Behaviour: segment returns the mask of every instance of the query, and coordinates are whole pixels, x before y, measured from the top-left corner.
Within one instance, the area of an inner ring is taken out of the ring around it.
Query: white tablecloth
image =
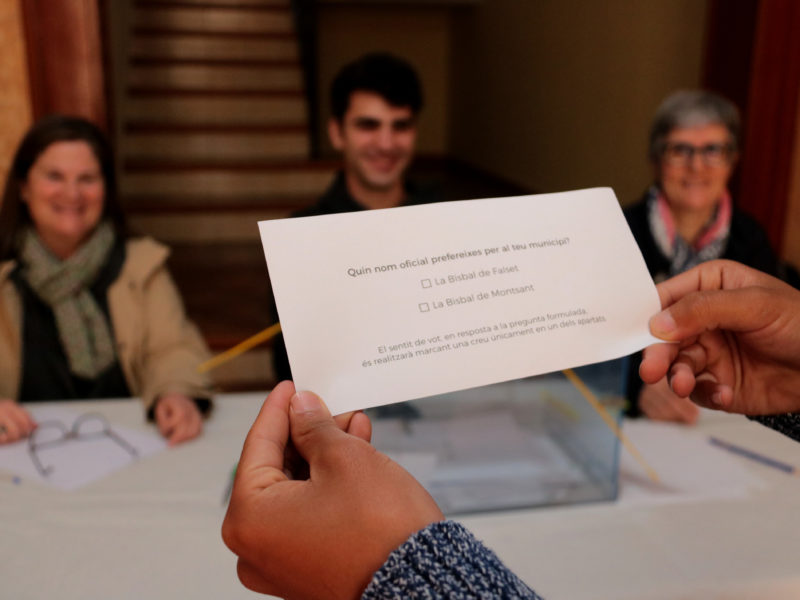
[[[222,543],[219,531],[224,514],[223,493],[245,435],[266,394],[221,395],[202,438],[144,460],[74,492],[62,492],[27,482],[16,484],[9,478],[0,478],[0,597],[14,600],[55,598],[65,600],[168,598],[217,599],[256,598],[237,581],[234,557]],[[551,600],[760,598],[800,599],[800,478],[749,462],[745,468],[757,471],[766,485],[744,497],[646,503],[605,503],[468,516],[460,518],[530,585]],[[700,424],[700,430],[736,439],[761,452],[800,466],[800,444],[738,416],[715,415]],[[130,427],[145,427],[141,407],[135,400],[68,404],[71,409],[101,411],[114,423]]]

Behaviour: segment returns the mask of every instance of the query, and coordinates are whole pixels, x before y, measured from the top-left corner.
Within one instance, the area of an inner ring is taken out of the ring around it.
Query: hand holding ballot
[[[435,597],[463,594],[477,596],[482,591],[511,597],[540,598],[462,527],[444,518],[432,498],[410,474],[366,443],[370,426],[362,413],[344,416],[338,424],[318,397],[308,392],[296,394],[293,383],[283,382],[270,394],[246,439],[223,529],[224,542],[239,556],[238,573],[243,584],[253,590],[289,598],[408,597],[412,592]],[[771,277],[728,260],[706,263],[658,286],[663,310],[650,320],[651,333],[671,343],[647,347],[640,370],[644,380],[653,384],[668,375],[673,391],[708,407],[754,415],[788,413],[800,408],[800,293]],[[308,467],[308,478],[292,479],[286,451],[291,442]],[[782,423],[765,423],[799,440],[796,418]]]
[[[639,373],[645,382],[653,384],[666,375],[675,394],[691,397],[700,406],[749,415],[767,415],[800,411],[800,292],[775,278],[731,261],[707,262],[657,286],[663,310],[650,320],[651,333],[661,339],[678,344],[661,344],[646,348]]]
[[[358,596],[390,553],[414,532],[444,517],[432,498],[410,474],[358,436],[369,428],[364,413],[355,413],[342,431],[320,399],[310,392],[295,393],[294,385],[283,381],[268,397],[246,439],[222,531],[225,543],[239,556],[238,575],[243,584],[250,589],[287,598],[353,598]],[[284,453],[291,439],[295,447],[308,464],[310,473],[307,480],[292,479],[285,471]]]

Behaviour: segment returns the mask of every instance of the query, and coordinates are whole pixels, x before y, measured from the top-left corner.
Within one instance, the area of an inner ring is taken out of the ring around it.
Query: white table
[[[231,467],[239,457],[241,443],[266,394],[222,395],[201,439],[142,461],[75,492],[61,492],[25,482],[19,485],[0,479],[0,597],[12,599],[125,599],[158,598],[228,599],[261,597],[242,587],[235,574],[235,558],[222,544],[219,531],[225,508],[221,500]],[[800,478],[752,463],[746,468],[755,469],[768,485],[745,498],[629,506],[607,503],[470,516],[460,518],[527,582],[551,600],[760,598],[800,599]],[[754,449],[800,466],[800,444],[737,416],[717,415],[700,424],[701,430],[741,441]],[[71,403],[70,409],[102,411],[117,425],[144,427],[140,405],[134,401]]]

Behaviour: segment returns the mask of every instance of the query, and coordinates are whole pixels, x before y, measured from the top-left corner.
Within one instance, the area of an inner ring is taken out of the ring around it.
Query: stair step
[[[134,5],[138,8],[183,6],[188,7],[225,8],[235,8],[242,7],[263,8],[276,7],[280,8],[290,7],[292,0],[134,0]]]
[[[294,37],[273,38],[267,39],[252,37],[241,38],[228,36],[219,36],[178,34],[173,36],[155,35],[134,36],[131,41],[129,56],[137,59],[148,58],[195,59],[216,59],[221,60],[250,59],[267,57],[277,60],[298,60],[298,44]]]
[[[212,7],[208,8],[180,5],[178,6],[141,6],[133,14],[132,24],[135,28],[142,27],[154,27],[175,32],[188,31],[227,32],[233,33],[246,32],[253,33],[292,32],[294,25],[291,11],[286,7],[238,7],[224,8]]]
[[[167,213],[131,213],[129,220],[133,231],[151,236],[168,244],[181,243],[219,243],[242,242],[260,243],[257,221],[286,217],[290,211],[261,209],[250,211],[243,210],[226,212],[221,211],[201,212],[203,211]]]
[[[122,177],[121,188],[124,197],[128,195],[197,194],[226,196],[268,194],[272,196],[285,195],[291,197],[320,195],[329,184],[332,176],[332,171],[289,168],[271,171],[256,169],[222,168],[194,170],[126,170]]]
[[[137,173],[156,174],[168,172],[177,172],[190,173],[200,171],[218,171],[223,172],[233,170],[239,172],[286,173],[287,172],[315,174],[332,174],[338,169],[341,163],[336,159],[316,159],[312,161],[300,160],[276,161],[254,161],[237,165],[235,169],[222,165],[217,166],[205,164],[199,164],[188,161],[177,161],[173,163],[166,163],[162,161],[133,160],[125,161],[124,165],[126,172]]]
[[[129,122],[125,126],[126,133],[132,134],[155,133],[174,133],[178,134],[201,133],[228,133],[251,134],[298,134],[307,133],[304,125],[271,125],[261,126],[250,123],[230,124],[216,124],[210,123],[196,124],[176,123],[159,120],[153,120],[134,123]]]
[[[143,57],[141,58],[132,58],[129,63],[134,67],[190,66],[201,67],[235,67],[239,66],[251,68],[255,67],[266,68],[301,68],[298,60],[288,60],[259,57],[233,58],[177,58]]]
[[[198,88],[192,89],[177,89],[167,86],[130,86],[127,91],[130,98],[147,98],[170,99],[184,98],[205,99],[263,99],[267,100],[280,98],[305,100],[303,92],[299,90],[253,90],[219,89]]]
[[[238,125],[262,126],[267,125],[306,125],[306,105],[302,96],[290,97],[262,98],[197,97],[129,98],[125,108],[125,121],[131,124],[152,122],[156,120],[165,124]]]
[[[202,38],[206,39],[213,38],[223,40],[227,39],[244,40],[265,40],[280,41],[297,40],[294,31],[278,31],[272,32],[250,31],[188,30],[175,31],[174,29],[156,26],[135,26],[130,30],[134,38],[142,39],[146,38],[157,39],[180,37]]]
[[[233,161],[244,161],[278,159],[301,159],[309,157],[309,141],[307,132],[303,129],[285,132],[256,131],[248,132],[186,132],[178,130],[155,132],[140,132],[126,134],[123,156],[128,159],[144,158],[154,160]]]
[[[194,90],[245,91],[301,91],[303,84],[301,70],[296,67],[272,67],[268,68],[254,67],[201,66],[177,66],[135,67],[130,70],[128,81],[130,88],[154,88]]]
[[[138,215],[166,213],[173,214],[179,213],[216,212],[251,212],[264,211],[285,214],[311,205],[316,201],[318,196],[302,195],[272,195],[265,193],[254,195],[234,195],[229,193],[223,195],[201,194],[176,194],[144,195],[136,196],[126,195],[125,200],[126,208],[129,213]]]

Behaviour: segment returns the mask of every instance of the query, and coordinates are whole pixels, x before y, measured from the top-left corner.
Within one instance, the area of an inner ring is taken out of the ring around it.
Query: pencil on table
[[[644,469],[651,480],[657,483],[659,482],[659,477],[657,473],[645,460],[637,449],[619,427],[615,421],[593,393],[572,369],[566,369],[562,371],[567,378],[578,390],[599,415],[624,447]]]
[[[254,335],[226,351],[204,362],[197,367],[197,372],[201,373],[205,373],[214,369],[240,355],[254,347],[270,339],[276,335],[281,331],[280,323],[276,323]]]

